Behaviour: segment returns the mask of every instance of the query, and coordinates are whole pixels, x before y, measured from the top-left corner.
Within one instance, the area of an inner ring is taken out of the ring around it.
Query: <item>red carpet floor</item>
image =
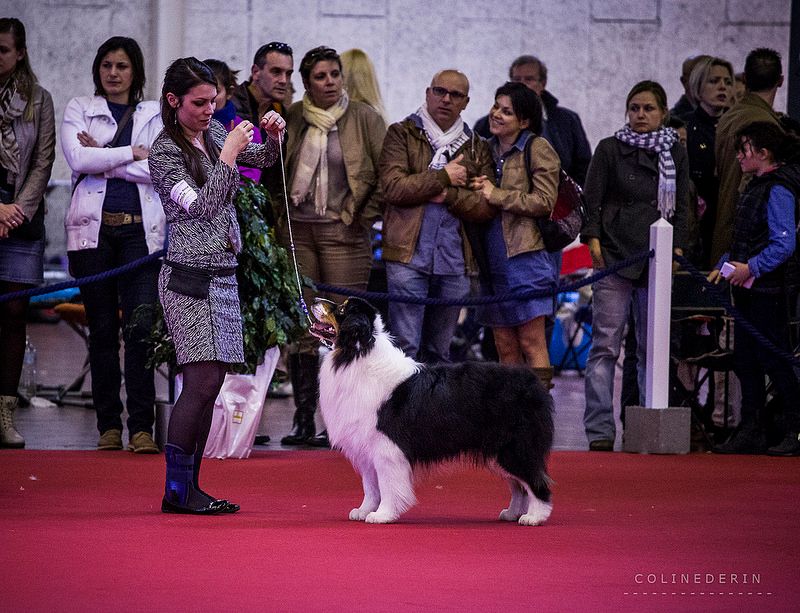
[[[3,451],[0,459],[0,611],[468,611],[799,611],[798,551],[799,460],[760,457],[668,456],[556,452],[549,467],[554,481],[554,513],[546,526],[529,528],[494,520],[508,499],[504,483],[485,471],[460,467],[426,477],[418,487],[419,504],[394,526],[372,526],[346,520],[349,510],[361,501],[359,480],[340,454],[328,452],[263,452],[247,460],[205,461],[205,489],[241,503],[243,510],[237,515],[209,517],[168,516],[159,512],[164,456],[136,457],[125,452]]]

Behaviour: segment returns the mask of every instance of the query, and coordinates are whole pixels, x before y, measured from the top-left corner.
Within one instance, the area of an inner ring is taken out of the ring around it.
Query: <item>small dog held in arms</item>
[[[454,365],[425,365],[415,362],[394,345],[377,310],[363,299],[349,298],[339,306],[329,301],[317,301],[311,309],[316,319],[311,332],[333,349],[325,355],[320,372],[320,407],[332,445],[342,451],[362,478],[364,493],[363,503],[350,512],[349,519],[374,523],[392,523],[414,504],[413,471],[448,460],[464,458],[483,464],[504,476],[511,490],[511,501],[498,518],[524,525],[540,525],[548,519],[552,509],[546,462],[553,438],[552,399],[531,369],[488,363],[467,362]]]

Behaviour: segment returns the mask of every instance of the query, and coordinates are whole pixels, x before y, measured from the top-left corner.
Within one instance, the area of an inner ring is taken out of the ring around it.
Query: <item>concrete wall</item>
[[[728,59],[741,71],[747,51],[760,45],[778,49],[788,67],[790,0],[507,0],[503,2],[468,0],[433,2],[422,0],[296,0],[281,3],[251,0],[4,0],[0,14],[20,17],[28,28],[31,62],[43,86],[53,94],[58,122],[70,97],[92,93],[91,63],[98,46],[111,35],[134,36],[144,48],[149,79],[146,94],[156,99],[164,69],[172,59],[184,55],[221,58],[247,78],[254,53],[260,44],[279,39],[295,48],[295,66],[307,50],[322,43],[342,51],[356,46],[365,50],[375,63],[390,120],[397,121],[420,105],[432,74],[444,67],[456,67],[464,71],[471,80],[471,100],[464,117],[471,123],[490,109],[494,90],[506,79],[508,66],[515,57],[526,52],[537,55],[549,66],[548,90],[581,116],[592,146],[623,124],[625,95],[634,83],[647,77],[662,82],[672,105],[682,92],[678,78],[684,57],[705,52]],[[65,180],[70,174],[59,151],[53,178]],[[776,108],[786,110],[786,89],[779,91]],[[293,80],[299,96],[304,90],[298,73]],[[54,215],[64,204],[54,204]]]

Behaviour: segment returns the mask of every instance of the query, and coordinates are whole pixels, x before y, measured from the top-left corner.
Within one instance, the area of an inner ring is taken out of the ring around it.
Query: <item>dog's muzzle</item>
[[[333,302],[325,299],[317,298],[310,311],[316,320],[311,323],[309,330],[310,334],[319,340],[319,342],[329,348],[333,348],[338,332],[338,327],[334,312],[338,306]]]

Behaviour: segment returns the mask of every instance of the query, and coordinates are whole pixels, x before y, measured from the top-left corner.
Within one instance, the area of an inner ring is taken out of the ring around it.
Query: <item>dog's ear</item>
[[[349,297],[340,307],[345,316],[352,315],[358,313],[367,316],[370,320],[374,322],[375,316],[378,312],[375,307],[365,300],[355,297]]]
[[[377,310],[364,300],[350,297],[343,305],[339,319],[339,328],[336,343],[337,354],[334,359],[335,366],[341,366],[350,362],[357,358],[366,356],[375,344],[374,331],[374,324]]]

